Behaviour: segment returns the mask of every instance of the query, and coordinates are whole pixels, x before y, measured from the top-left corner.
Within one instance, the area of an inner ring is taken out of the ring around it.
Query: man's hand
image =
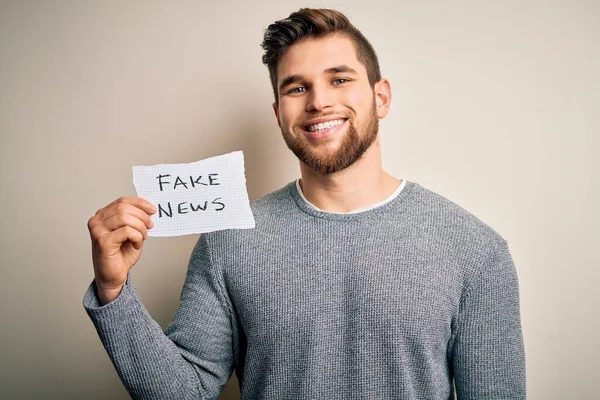
[[[143,246],[143,242],[148,236],[147,230],[153,226],[150,216],[156,212],[155,206],[147,200],[136,197],[121,197],[105,207],[98,210],[94,216],[89,219],[88,226],[92,242],[92,254],[97,291],[101,304],[106,304],[114,300],[120,293],[122,288],[126,281],[128,272],[140,258]]]

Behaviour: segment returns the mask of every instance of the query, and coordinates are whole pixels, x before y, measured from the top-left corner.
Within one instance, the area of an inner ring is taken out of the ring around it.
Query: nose
[[[309,92],[307,97],[306,112],[319,112],[333,106],[334,102],[334,97],[332,91],[324,87],[320,87],[319,85],[314,85]]]

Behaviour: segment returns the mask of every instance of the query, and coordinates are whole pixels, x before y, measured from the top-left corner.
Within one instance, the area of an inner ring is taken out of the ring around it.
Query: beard
[[[377,138],[379,124],[379,120],[376,114],[375,104],[372,109],[363,131],[361,135],[358,131],[353,120],[347,118],[348,124],[347,131],[341,139],[338,148],[334,151],[327,154],[322,154],[302,133],[294,137],[281,129],[283,137],[288,147],[296,156],[301,162],[308,166],[311,170],[320,175],[324,175],[334,173],[345,169],[358,161]],[[300,123],[293,126],[293,129],[297,131],[303,130],[304,124]]]

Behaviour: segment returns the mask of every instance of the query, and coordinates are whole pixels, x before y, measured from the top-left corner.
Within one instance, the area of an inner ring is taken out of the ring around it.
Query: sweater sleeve
[[[458,400],[471,400],[526,399],[525,359],[520,317],[518,280],[514,263],[505,240],[502,238],[490,255],[487,264],[483,265],[476,277],[468,284],[463,295],[456,325],[451,357]]]
[[[120,295],[111,303],[100,305],[93,282],[84,295],[83,305],[95,326],[99,336],[125,387],[133,399],[213,399],[217,398],[233,372],[232,336],[229,303],[225,297],[218,269],[212,265],[206,236],[202,235],[196,245],[191,256],[179,306],[165,333],[154,320],[145,308],[129,278]]]

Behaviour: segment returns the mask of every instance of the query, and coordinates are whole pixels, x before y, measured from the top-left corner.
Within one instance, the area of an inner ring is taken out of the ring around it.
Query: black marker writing
[[[221,197],[213,199],[210,203],[207,200],[202,203],[182,202],[177,203],[176,207],[172,206],[170,200],[164,205],[159,203],[157,204],[158,212],[158,217],[161,218],[166,217],[173,218],[174,210],[176,215],[181,214],[187,214],[191,212],[204,211],[214,211],[218,212],[223,210],[226,206]],[[209,207],[209,203],[212,206],[214,207]]]
[[[221,184],[217,181],[218,177],[218,173],[212,173],[205,176],[201,175],[195,176],[189,176],[189,185],[193,188],[200,185],[205,186],[216,186]],[[164,175],[160,174],[157,177],[160,191],[163,191],[163,188],[172,183],[164,179],[171,176],[169,173]],[[183,179],[179,176],[176,176],[172,189],[174,190],[181,186],[186,189],[189,189],[187,182],[188,181]]]
[[[174,188],[175,189],[176,189],[178,185],[183,185],[187,190],[187,186],[179,176],[178,175],[175,181]]]
[[[216,201],[222,199],[220,197],[212,201],[212,204],[218,205],[217,204],[221,206],[221,208],[218,208],[214,210],[216,211],[221,211],[225,208],[225,204],[221,203],[223,202]]]
[[[162,216],[163,213],[169,217],[172,217],[172,211],[170,202],[167,203],[168,207],[168,212],[164,209],[163,209],[161,204],[159,202],[158,206],[158,210],[159,218],[162,218],[163,214]]]
[[[161,191],[163,191],[163,184],[168,184],[171,182],[164,182],[163,183],[162,178],[165,178],[171,176],[170,174],[164,175],[160,175],[159,173],[159,176],[157,178],[159,182],[160,190]]]

